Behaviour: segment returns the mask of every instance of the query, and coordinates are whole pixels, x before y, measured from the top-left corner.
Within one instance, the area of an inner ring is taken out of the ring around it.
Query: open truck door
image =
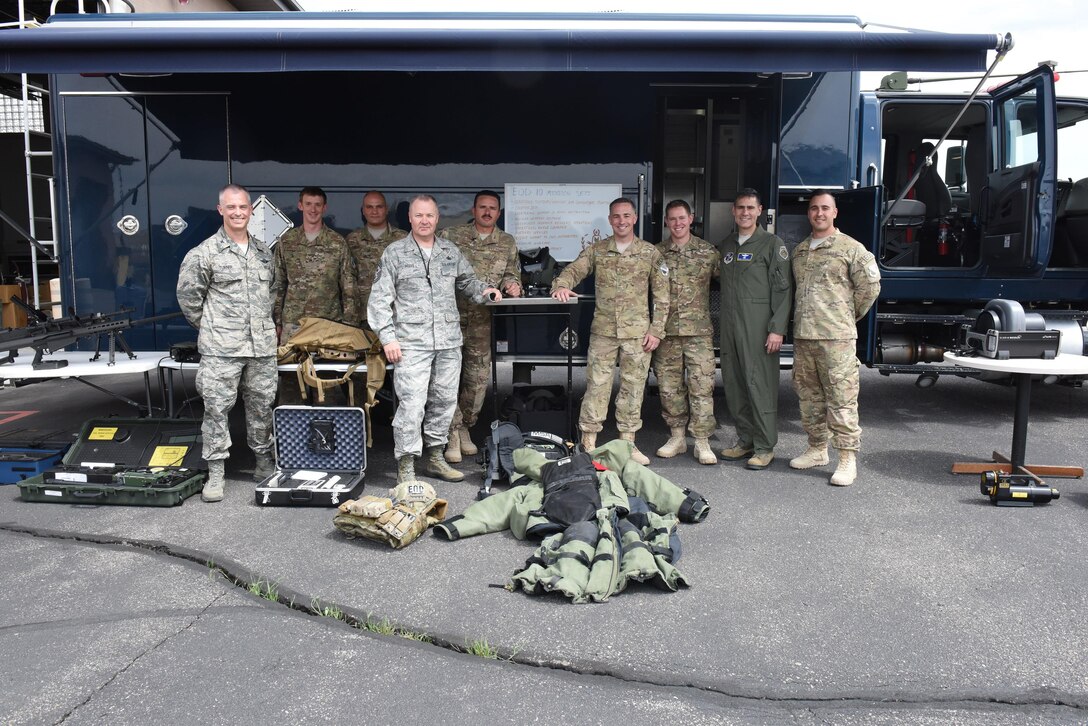
[[[1045,270],[1052,249],[1056,208],[1056,110],[1052,67],[1044,65],[1000,87],[992,93],[991,140],[994,161],[983,192],[982,246],[981,255],[983,264],[1002,275],[1010,273],[1038,276]]]

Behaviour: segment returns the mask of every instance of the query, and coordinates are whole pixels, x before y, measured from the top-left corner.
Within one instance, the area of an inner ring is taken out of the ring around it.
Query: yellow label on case
[[[87,438],[92,441],[111,441],[115,438],[118,428],[116,427],[94,427],[91,431]]]
[[[189,446],[157,446],[154,451],[152,456],[147,465],[150,467],[159,467],[168,466],[177,467],[181,465],[189,449]]]
[[[1028,498],[1028,492],[1011,492],[1011,498],[1019,498],[1024,499]]]

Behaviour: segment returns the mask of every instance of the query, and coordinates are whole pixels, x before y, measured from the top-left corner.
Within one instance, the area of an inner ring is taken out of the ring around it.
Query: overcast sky
[[[881,5],[870,0],[826,0],[820,3],[791,0],[768,0],[757,6],[705,0],[547,0],[521,0],[516,9],[520,11],[583,12],[601,11],[660,12],[666,8],[675,12],[722,12],[733,13],[851,15],[859,17],[863,22],[939,31],[977,33],[1012,33],[1016,45],[994,73],[1019,75],[1045,60],[1058,61],[1058,72],[1082,70],[1087,72],[1064,74],[1056,87],[1060,95],[1088,97],[1088,3],[1083,0],[1038,0],[1034,2],[1010,3],[997,0],[916,0],[910,2]],[[402,0],[377,2],[373,0],[303,0],[302,4],[309,10],[347,9],[385,11],[442,11],[451,9],[449,0]],[[510,0],[459,0],[458,10],[511,12]],[[973,83],[946,83],[925,86],[931,92],[971,90]],[[866,74],[862,79],[864,88],[875,87],[881,74]]]

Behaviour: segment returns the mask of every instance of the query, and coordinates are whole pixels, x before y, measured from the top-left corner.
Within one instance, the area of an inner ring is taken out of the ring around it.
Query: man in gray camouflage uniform
[[[366,312],[375,272],[384,249],[392,242],[404,238],[408,233],[388,223],[388,208],[385,196],[381,192],[372,190],[366,193],[362,201],[361,209],[364,226],[349,233],[345,240],[350,253],[354,261],[356,274],[355,287],[356,310],[362,326],[369,328],[366,318]]]
[[[487,298],[502,299],[499,290],[478,279],[457,246],[436,234],[439,215],[437,203],[431,195],[418,195],[411,203],[409,213],[412,231],[406,238],[391,243],[381,256],[366,314],[381,342],[388,361],[394,365],[394,386],[399,402],[393,421],[394,454],[398,462],[398,482],[415,480],[414,461],[422,455],[424,472],[447,481],[460,481],[465,477],[442,458],[457,401],[457,391],[460,374],[462,337],[455,297],[456,293],[482,304]]]
[[[879,295],[880,275],[874,256],[861,243],[839,231],[834,225],[837,214],[836,198],[829,192],[820,190],[812,194],[807,212],[813,233],[794,248],[792,262],[795,290],[793,379],[798,396],[802,424],[808,435],[808,450],[790,461],[791,468],[806,469],[829,463],[828,440],[839,453],[838,465],[829,482],[837,486],[848,486],[856,480],[856,454],[860,445],[861,430],[858,419],[859,365],[856,355],[856,322],[866,314]]]
[[[695,444],[695,457],[701,464],[710,465],[718,462],[708,440],[716,427],[713,406],[713,395],[716,367],[713,345],[713,325],[710,315],[710,280],[719,276],[719,258],[717,250],[709,243],[691,234],[690,226],[694,219],[689,203],[678,199],[666,204],[665,221],[671,234],[657,246],[669,269],[670,309],[665,328],[666,337],[653,353],[653,367],[658,380],[663,417],[670,428],[670,438],[655,453],[661,458],[671,458],[687,451],[686,435],[689,429]]]
[[[477,420],[488,388],[492,365],[491,334],[492,318],[490,309],[461,298],[458,302],[463,340],[461,376],[457,408],[452,422],[445,457],[449,463],[460,463],[464,456],[474,456],[478,451],[471,439],[470,430]],[[476,193],[472,210],[473,221],[446,229],[441,235],[454,242],[472,266],[477,277],[511,297],[520,297],[520,265],[515,237],[496,227],[501,210],[498,194],[490,189]]]
[[[620,385],[616,400],[616,422],[620,438],[634,443],[636,434],[642,425],[641,409],[651,355],[665,336],[665,324],[669,310],[669,291],[668,268],[658,248],[636,237],[637,210],[631,199],[619,198],[610,203],[609,220],[614,234],[587,247],[553,282],[551,296],[564,302],[577,295],[572,291],[585,277],[594,273],[596,303],[587,358],[587,387],[579,418],[582,445],[588,450],[596,448],[596,437],[607,414],[615,367],[619,359]],[[631,459],[648,466],[650,460],[634,446]],[[651,317],[649,294],[653,295]]]
[[[209,476],[201,495],[206,502],[221,501],[224,495],[224,472],[231,442],[227,419],[241,389],[247,424],[247,442],[258,458],[254,479],[260,481],[273,472],[272,407],[276,393],[276,333],[271,311],[272,254],[264,244],[250,235],[247,228],[252,211],[248,192],[241,186],[229,185],[220,190],[218,210],[224,222],[218,233],[187,253],[180,268],[176,293],[178,303],[188,322],[198,329],[198,347],[201,357],[196,379],[197,392],[203,397],[205,410],[202,425],[203,457],[209,464]]]

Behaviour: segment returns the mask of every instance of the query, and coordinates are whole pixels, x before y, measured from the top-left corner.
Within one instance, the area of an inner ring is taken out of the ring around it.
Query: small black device
[[[172,360],[181,363],[199,363],[201,356],[198,350],[197,343],[192,341],[187,341],[176,343],[171,345],[169,353]]]
[[[982,494],[988,496],[996,506],[1017,507],[1030,507],[1039,504],[1046,504],[1060,497],[1060,492],[1056,489],[1046,485],[1028,475],[1008,473],[1000,471],[988,471],[981,474],[980,489]]]
[[[335,422],[331,419],[312,419],[310,423],[309,447],[312,452],[319,454],[327,454],[334,453],[336,449],[336,439]]]

